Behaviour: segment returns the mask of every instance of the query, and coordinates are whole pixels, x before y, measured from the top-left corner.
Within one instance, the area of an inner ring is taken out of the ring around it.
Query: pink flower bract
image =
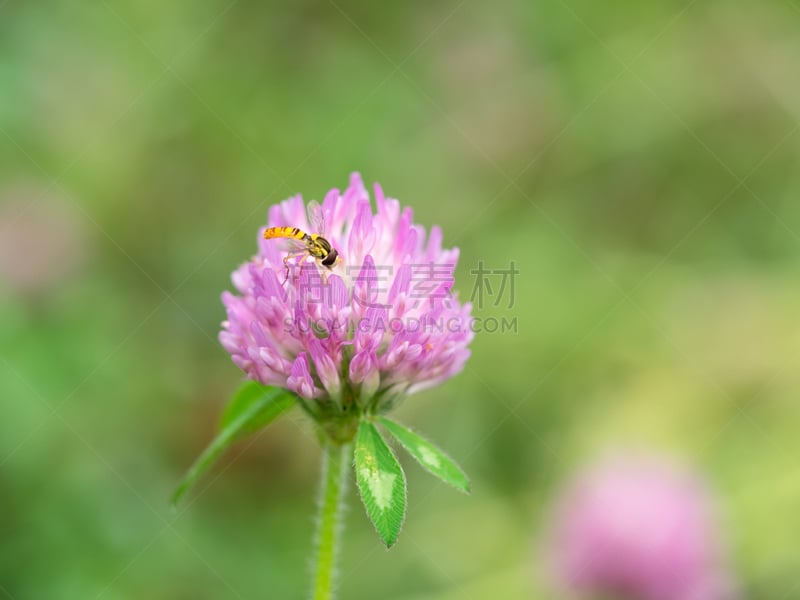
[[[425,387],[436,385],[459,372],[469,356],[468,344],[473,337],[469,304],[460,305],[452,290],[458,250],[442,248],[442,231],[434,226],[427,236],[424,228],[413,223],[412,210],[383,195],[380,185],[374,188],[376,211],[358,174],[353,174],[346,191],[330,190],[319,207],[325,226],[320,232],[308,220],[305,202],[298,195],[270,208],[268,227],[294,227],[324,236],[338,252],[341,259],[330,271],[307,254],[298,254],[287,239],[263,239],[263,228],[259,233],[259,253],[233,273],[232,282],[240,295],[222,294],[228,317],[220,334],[220,342],[247,376],[263,384],[288,388],[304,399],[338,404],[352,402],[362,408],[373,401],[373,408]]]

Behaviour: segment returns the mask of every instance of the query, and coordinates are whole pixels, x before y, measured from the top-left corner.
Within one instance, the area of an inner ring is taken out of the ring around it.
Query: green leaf
[[[283,389],[263,386],[253,381],[244,383],[231,400],[222,417],[218,434],[191,466],[174,493],[172,499],[173,506],[177,505],[181,498],[196,482],[200,477],[230,445],[246,436],[263,428],[295,404],[296,397],[290,392]]]
[[[406,486],[404,474],[398,461],[374,425],[366,421],[362,421],[359,426],[355,445],[355,463],[357,483],[366,512],[386,546],[390,547],[396,542],[404,520],[406,505]]]
[[[428,471],[443,481],[468,494],[470,493],[470,486],[468,477],[458,465],[441,450],[427,440],[403,426],[384,417],[380,417],[379,421],[406,450]]]
[[[263,428],[288,409],[294,405],[296,398],[294,394],[285,389],[265,386],[253,381],[247,381],[239,389],[229,403],[222,416],[219,427],[220,432],[232,427],[236,428],[235,441],[240,439]]]

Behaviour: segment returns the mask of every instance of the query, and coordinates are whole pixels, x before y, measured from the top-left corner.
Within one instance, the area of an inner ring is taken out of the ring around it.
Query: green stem
[[[351,443],[336,443],[327,438],[323,443],[324,451],[321,474],[321,490],[315,549],[316,560],[314,576],[313,600],[330,600],[334,599],[335,567],[337,548],[337,537],[341,528],[341,516],[344,506],[344,494],[346,486],[348,468],[350,467],[352,447]]]

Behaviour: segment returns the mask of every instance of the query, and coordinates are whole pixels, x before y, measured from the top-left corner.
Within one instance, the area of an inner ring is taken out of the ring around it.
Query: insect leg
[[[307,256],[307,251],[305,250],[287,254],[283,259],[283,262],[286,270],[284,279],[281,285],[285,285],[286,281],[288,280],[290,269],[289,260],[295,259]]]

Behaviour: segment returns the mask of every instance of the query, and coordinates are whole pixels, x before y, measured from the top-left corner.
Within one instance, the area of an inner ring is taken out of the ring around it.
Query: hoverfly
[[[286,255],[283,260],[286,270],[286,276],[283,283],[288,279],[290,266],[288,261],[303,257],[301,261],[309,256],[314,258],[318,265],[330,270],[341,260],[337,251],[323,235],[325,228],[324,218],[322,209],[318,202],[312,200],[307,207],[308,221],[313,229],[322,233],[308,233],[296,227],[268,227],[264,232],[264,239],[288,239],[297,250]]]

